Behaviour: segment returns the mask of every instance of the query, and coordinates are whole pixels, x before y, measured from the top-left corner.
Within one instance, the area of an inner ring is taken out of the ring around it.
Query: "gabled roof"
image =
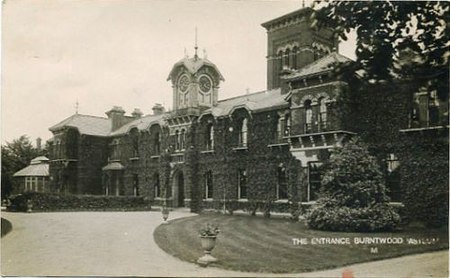
[[[147,115],[143,117],[126,124],[114,131],[109,134],[111,136],[115,136],[124,134],[128,132],[133,128],[137,128],[139,130],[143,130],[148,129],[151,125],[156,124],[164,125],[164,114],[160,114],[162,115]]]
[[[53,132],[58,130],[64,127],[70,127],[77,128],[80,134],[99,136],[104,136],[102,137],[108,136],[111,130],[112,126],[111,119],[106,118],[79,114],[75,114],[70,117],[55,125],[48,129]]]
[[[194,74],[204,66],[209,66],[215,69],[219,76],[220,80],[224,81],[224,79],[222,75],[214,63],[205,58],[201,58],[197,56],[191,57],[193,58],[186,57],[175,63],[171,70],[167,80],[171,80],[173,74],[176,68],[177,68],[181,65],[182,65],[192,74]]]
[[[41,156],[31,160],[31,165],[28,166],[20,170],[12,175],[15,177],[37,176],[49,176],[49,165],[50,164],[46,163],[49,159],[44,156]]]
[[[352,62],[352,60],[336,52],[333,52],[305,66],[300,69],[289,74],[284,76],[283,78],[288,79],[292,79],[309,76],[330,71],[333,69],[333,65],[338,64],[348,63]]]
[[[263,91],[231,98],[219,101],[217,106],[212,107],[204,112],[202,115],[211,114],[215,117],[221,117],[229,115],[236,109],[240,108],[244,108],[251,112],[255,112],[273,109],[288,105],[288,103],[285,99],[285,95],[281,95],[281,89],[272,89],[274,90]]]

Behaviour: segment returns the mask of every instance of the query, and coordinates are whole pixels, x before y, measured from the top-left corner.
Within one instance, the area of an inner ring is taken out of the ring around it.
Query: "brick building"
[[[312,30],[309,21],[311,9],[304,8],[262,24],[268,35],[267,64],[267,90],[219,100],[220,85],[224,78],[217,67],[205,57],[186,57],[175,63],[168,76],[173,88],[173,111],[167,111],[157,103],[153,108],[153,114],[145,116],[137,109],[129,117],[121,107],[114,107],[106,113],[107,117],[98,117],[76,114],[50,128],[55,136],[51,139],[50,170],[52,189],[57,192],[80,194],[141,195],[158,204],[165,202],[174,207],[189,206],[194,210],[201,208],[221,208],[225,202],[227,207],[244,208],[256,200],[273,200],[276,209],[285,210],[292,203],[314,201],[317,197],[320,181],[322,164],[330,156],[330,149],[340,146],[357,133],[368,134],[379,127],[359,125],[365,118],[363,103],[352,113],[339,113],[341,107],[340,96],[351,89],[349,83],[357,74],[338,75],[333,71],[334,65],[348,65],[352,61],[338,53],[338,43],[329,29]],[[396,110],[395,125],[385,126],[393,134],[411,134],[411,128],[423,135],[428,130],[447,130],[448,102],[443,103],[431,94],[415,94],[414,106]],[[386,176],[394,194],[393,199],[401,201],[400,178],[395,173],[400,155],[391,150],[385,150],[379,161],[386,166]],[[404,99],[398,99],[402,103],[410,103]]]

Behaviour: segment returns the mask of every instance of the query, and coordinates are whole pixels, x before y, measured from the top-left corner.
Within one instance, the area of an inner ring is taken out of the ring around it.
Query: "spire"
[[[305,0],[302,0],[302,8],[305,8]]]
[[[198,48],[197,41],[197,27],[195,27],[195,48],[194,46],[195,51],[195,55],[194,56],[196,60],[198,57],[197,52]]]
[[[79,106],[78,98],[75,105],[75,111],[76,109],[75,113],[78,114]]]

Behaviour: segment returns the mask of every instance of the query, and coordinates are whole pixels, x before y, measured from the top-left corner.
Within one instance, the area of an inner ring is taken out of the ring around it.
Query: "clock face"
[[[181,77],[179,81],[179,87],[182,92],[183,92],[187,91],[188,87],[190,82],[189,83],[189,78],[185,75]]]
[[[211,81],[207,76],[201,76],[199,80],[199,82],[200,90],[205,93],[209,92],[210,91],[212,86]]]

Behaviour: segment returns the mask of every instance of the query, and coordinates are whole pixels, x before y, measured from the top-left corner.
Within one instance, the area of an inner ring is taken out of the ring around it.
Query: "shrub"
[[[30,200],[33,207],[33,211],[48,211],[71,210],[106,210],[110,209],[119,210],[131,210],[142,209],[146,210],[151,208],[150,204],[144,200],[144,197],[137,196],[111,196],[89,195],[61,195],[54,193],[28,192],[11,197],[11,204],[8,208],[8,210],[15,211],[27,211],[27,201]]]
[[[322,181],[322,185],[320,197],[315,205],[306,216],[307,223],[311,228],[324,230],[341,231],[361,231],[368,232],[390,230],[394,229],[400,221],[398,213],[387,204],[388,200],[382,174],[375,158],[369,154],[368,148],[357,139],[353,139],[343,147],[334,150],[327,165]]]

